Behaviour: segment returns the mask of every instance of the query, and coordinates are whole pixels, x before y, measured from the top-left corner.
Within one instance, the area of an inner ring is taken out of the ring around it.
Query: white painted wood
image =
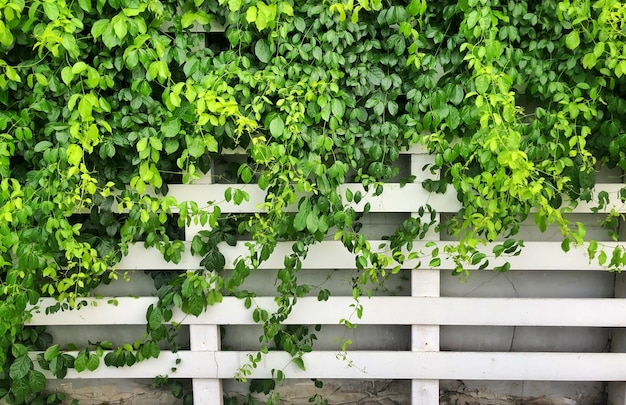
[[[190,325],[190,349],[195,352],[212,353],[214,354],[220,350],[220,328],[216,325]],[[220,379],[198,378],[194,378],[192,382],[194,397],[194,405],[201,405],[212,404],[219,405],[223,404],[222,383]]]
[[[434,405],[439,403],[439,380],[425,379],[413,379],[411,382],[411,405]]]
[[[424,154],[429,154],[429,152],[427,148],[424,144],[420,143],[416,144],[414,144],[410,146],[407,150],[404,150],[399,153],[404,154],[411,154],[415,155]]]
[[[344,195],[348,188],[355,193],[360,191],[364,197],[360,203],[349,205],[357,211],[363,211],[366,203],[370,203],[370,212],[410,212],[427,203],[443,212],[457,212],[461,205],[456,199],[456,192],[450,188],[446,194],[431,194],[425,190],[420,183],[411,183],[402,187],[398,184],[386,184],[383,195],[373,197],[373,190],[366,192],[361,184],[346,184],[339,187],[339,192]],[[223,213],[240,213],[263,212],[263,203],[265,199],[266,192],[255,185],[230,184],[212,184],[210,185],[169,185],[169,195],[173,196],[179,201],[192,200],[203,206],[210,202],[218,202]],[[239,205],[224,200],[224,193],[228,188],[239,189],[249,194],[249,201],[244,201]],[[285,207],[285,211],[296,211],[297,205]],[[305,193],[298,196],[305,197]]]
[[[416,182],[422,182],[427,179],[434,180],[438,180],[440,176],[438,170],[434,173],[430,170],[434,162],[434,157],[430,155],[422,154],[412,154],[411,157],[411,174],[416,176]],[[426,171],[422,171],[423,168],[426,168]]]
[[[341,355],[333,351],[316,351],[303,355],[307,370],[301,370],[290,362],[289,354],[282,352],[269,352],[252,372],[251,378],[270,378],[272,369],[283,369],[289,378],[299,379],[318,378],[379,379],[448,379],[471,380],[527,380],[550,381],[626,381],[626,353],[555,353],[520,352],[512,353],[490,352],[420,352],[398,351],[354,351],[349,353],[349,362],[343,359]],[[246,362],[249,352],[229,351],[213,352],[201,352],[181,351],[174,353],[163,351],[158,359],[148,359],[131,367],[115,368],[102,366],[93,372],[78,373],[69,369],[67,379],[120,378],[149,378],[159,374],[169,374],[171,378],[190,378],[231,379]],[[178,358],[182,359],[176,372],[172,373],[170,369]]]
[[[626,299],[612,298],[567,299],[549,298],[493,298],[377,296],[370,298],[361,298],[360,303],[363,307],[363,316],[357,323],[377,325],[479,325],[502,326],[577,326],[600,327],[626,327]],[[58,312],[54,314],[34,313],[30,325],[116,325],[145,324],[146,308],[157,301],[154,297],[132,298],[118,298],[119,306],[106,304],[106,298],[101,300],[89,299],[100,303],[96,306],[89,305],[78,310]],[[354,312],[350,305],[354,303],[352,297],[330,297],[327,301],[319,302],[316,297],[299,298],[285,324],[337,324],[342,317],[347,319]],[[189,325],[254,325],[251,310],[246,309],[243,301],[233,297],[224,297],[222,303],[211,307],[198,317],[183,314],[179,311],[174,312],[173,321]],[[270,310],[277,308],[273,297],[259,297],[254,300],[260,307]],[[43,298],[39,307],[44,308],[55,301]]]
[[[500,265],[508,261],[511,265],[511,271],[522,270],[543,271],[547,270],[606,271],[606,267],[598,265],[596,261],[590,264],[585,247],[575,248],[566,253],[562,251],[559,242],[526,242],[519,256],[495,258],[491,252],[495,244],[491,243],[480,249],[488,255],[490,262],[490,267]],[[202,257],[192,256],[188,251],[184,252],[179,263],[166,262],[156,248],[145,249],[140,243],[129,247],[129,255],[123,258],[116,267],[119,270],[185,270],[201,268],[200,263]],[[325,241],[311,247],[308,256],[303,262],[303,268],[316,269],[352,269],[356,268],[354,255],[347,250],[340,241]],[[284,256],[291,252],[292,242],[279,242],[273,255],[265,262],[261,264],[260,269],[273,269],[282,268]],[[227,269],[232,269],[234,259],[246,255],[247,251],[246,242],[242,241],[233,247],[224,244],[220,244],[220,250],[225,256]],[[444,256],[439,270],[451,270],[455,268],[455,264]],[[428,253],[431,249],[425,248],[425,241],[415,241],[413,251]],[[417,265],[417,261],[408,261],[403,264],[403,268],[410,269]],[[610,242],[602,242],[607,249],[612,249],[618,243]],[[371,246],[375,248],[387,242],[381,241],[370,241]],[[423,260],[423,268],[426,268],[428,260]],[[444,242],[439,242],[440,247],[444,247]],[[477,266],[467,266],[471,270]],[[445,242],[445,244],[454,244],[454,242]]]
[[[400,154],[410,155],[415,154],[424,154],[428,155],[429,152],[425,145],[420,143],[412,145],[407,149],[400,150]],[[234,149],[224,149],[220,152],[225,155],[246,155],[249,153],[245,148],[238,147]]]
[[[432,269],[416,269],[411,271],[411,297],[440,297],[440,271]],[[412,324],[411,329],[411,351],[416,352],[437,352],[440,348],[440,325],[434,325]],[[411,405],[432,405],[439,404],[439,380],[433,379],[412,379],[411,384]],[[429,167],[434,163],[434,156],[425,154],[412,154],[411,159],[411,173],[420,181],[427,179],[438,180],[440,176],[439,171],[430,171]],[[440,233],[431,228],[425,237],[424,241],[436,241],[440,239]],[[419,217],[419,212],[413,212],[412,216]],[[440,213],[435,220],[440,221]]]
[[[220,325],[203,325],[191,324],[189,328],[190,349],[194,352],[206,352],[216,354],[221,348]],[[222,383],[220,379],[198,378],[192,379],[193,397],[194,405],[203,405],[208,404],[223,405],[223,398]],[[185,237],[187,242],[191,242],[196,234],[204,228],[202,225],[193,223],[185,226]],[[193,182],[193,184],[207,186],[213,184],[212,170]]]
[[[614,382],[608,385],[608,395],[609,405],[626,405],[626,381]],[[626,352],[626,329],[622,328],[611,330],[611,343],[610,352]],[[622,273],[616,273],[615,277],[614,297],[618,298],[626,298],[626,274]],[[620,239],[623,240],[626,233],[626,227],[622,226],[621,231]]]
[[[439,212],[456,212],[462,207],[456,196],[456,191],[450,186],[444,194],[432,194],[426,191],[418,181],[401,187],[400,184],[386,184],[384,194],[374,197],[371,192],[366,192],[361,184],[347,184],[340,187],[340,192],[345,195],[345,192],[348,188],[354,192],[360,191],[363,195],[363,200],[358,204],[351,205],[355,210],[362,211],[366,203],[370,202],[370,212],[412,212],[421,205],[429,204]],[[173,196],[179,201],[192,200],[203,206],[210,202],[218,202],[223,213],[238,213],[263,212],[263,202],[265,198],[265,191],[253,184],[245,185],[239,184],[181,185],[174,184],[169,186],[169,195]],[[610,197],[608,205],[599,212],[605,213],[614,209],[620,212],[626,212],[626,204],[620,202],[618,192],[624,185],[607,183],[596,185],[596,191],[604,190],[608,192]],[[238,188],[249,194],[249,201],[245,201],[240,205],[236,205],[233,201],[229,202],[224,201],[224,192],[229,188],[234,189]],[[581,203],[571,211],[578,213],[590,213],[595,204]],[[286,207],[285,211],[295,211],[296,206]]]
[[[372,196],[373,191],[366,192],[361,184],[346,184],[339,187],[340,193],[344,195],[349,188],[354,193],[361,191],[363,198],[358,204],[353,203],[349,206],[359,212],[363,211],[366,203],[370,203],[370,212],[412,212],[419,207],[429,203],[437,212],[446,213],[455,213],[462,207],[457,198],[457,194],[453,187],[448,187],[446,193],[428,193],[419,181],[402,186],[396,183],[389,183],[384,186],[385,192],[379,196]],[[212,203],[219,204],[223,213],[253,213],[265,211],[263,204],[267,193],[254,184],[170,184],[168,196],[174,196],[177,202],[188,201],[195,201],[200,206],[206,206]],[[619,198],[619,191],[624,185],[612,183],[598,183],[594,192],[605,191],[609,192],[609,203],[598,213],[607,213],[613,210],[622,213],[626,213],[626,205]],[[229,187],[233,190],[240,189],[248,194],[250,200],[244,200],[239,206],[232,201],[226,202],[223,194]],[[571,207],[572,213],[589,213],[596,204],[580,202],[576,207]],[[294,212],[298,208],[296,204],[284,208],[284,212]],[[113,211],[126,212],[126,210],[119,210],[114,203]],[[302,193],[297,195],[297,200],[307,195]],[[145,195],[154,195],[153,191],[147,190]],[[173,208],[171,212],[177,212],[177,208]]]
[[[438,270],[424,269],[412,270],[411,285],[412,296],[417,297],[439,297],[440,293],[440,273]]]

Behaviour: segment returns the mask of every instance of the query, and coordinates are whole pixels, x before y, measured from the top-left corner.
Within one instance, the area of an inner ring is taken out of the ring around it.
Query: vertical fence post
[[[608,388],[608,401],[610,405],[626,405],[626,382],[610,382]],[[611,332],[611,352],[617,352],[622,353],[626,352],[626,331],[622,328],[614,328]],[[626,274],[618,272],[615,275],[614,298],[626,298]],[[621,219],[619,231],[619,240],[623,241],[626,240],[626,223]]]
[[[220,340],[220,325],[189,325],[190,341],[190,350],[193,352],[214,352],[219,351],[221,347]],[[194,398],[194,405],[223,405],[223,400],[222,384],[220,379],[209,379],[195,378],[191,380]],[[202,227],[192,224],[185,228],[185,238],[187,242],[191,242],[193,238]],[[199,186],[212,183],[212,173],[210,172],[201,178],[193,182],[193,184]]]
[[[417,269],[411,271],[411,295],[418,297],[438,297],[440,293],[440,274],[438,269]],[[411,351],[439,351],[439,326],[423,325],[412,325],[411,336]],[[412,384],[411,405],[434,405],[439,404],[439,380],[429,379],[413,379]],[[422,171],[422,167],[428,163],[433,163],[433,158],[424,151],[415,150],[411,155],[411,174],[415,176],[417,181],[421,181],[427,178],[436,179],[439,173],[432,174],[428,171]],[[432,231],[425,238],[431,240],[440,240],[439,234]]]
[[[217,325],[190,325],[190,347],[191,351],[204,351],[215,352],[220,349],[220,327]],[[212,404],[219,405],[223,404],[223,397],[221,380],[217,379],[202,379],[196,378],[192,380],[192,385],[194,397],[194,405],[205,405]]]

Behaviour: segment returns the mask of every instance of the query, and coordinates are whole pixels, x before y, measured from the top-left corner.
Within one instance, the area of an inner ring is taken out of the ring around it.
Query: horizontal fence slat
[[[366,203],[370,203],[370,212],[414,212],[421,206],[428,204],[443,212],[457,212],[461,206],[456,197],[456,192],[451,188],[444,194],[430,193],[424,189],[420,183],[407,184],[402,187],[396,183],[389,183],[384,186],[384,193],[379,196],[373,196],[373,190],[366,191],[361,184],[346,184],[339,187],[339,192],[344,195],[348,188],[355,193],[360,191],[364,198],[358,203],[347,204],[358,212],[363,212]],[[262,205],[267,193],[256,185],[230,184],[190,185],[174,184],[169,186],[169,191],[168,195],[173,196],[179,201],[191,200],[196,201],[200,207],[204,206],[209,202],[216,202],[223,213],[255,213],[264,211]],[[224,194],[227,188],[240,189],[249,194],[249,201],[243,201],[240,205],[236,205],[233,201],[229,202],[224,201]],[[292,205],[284,208],[287,213],[297,211],[297,205]],[[304,193],[299,197],[305,197]]]
[[[410,155],[415,154],[422,155],[426,154],[427,156],[429,153],[428,148],[423,144],[419,143],[411,145],[409,148],[404,148],[399,151],[400,154]],[[220,151],[220,154],[225,155],[247,155],[249,152],[245,149],[241,147],[234,148],[236,149],[229,148],[225,148]]]
[[[284,369],[287,378],[301,379],[318,378],[374,379],[447,379],[470,380],[581,381],[626,381],[626,353],[547,353],[527,352],[511,353],[489,352],[460,352],[350,351],[344,360],[342,353],[331,351],[316,351],[303,355],[306,370],[302,370],[291,363],[289,355],[282,352],[269,352],[248,378],[270,378],[272,369]],[[101,367],[93,372],[78,373],[69,369],[66,379],[129,378],[150,378],[156,375],[168,375],[172,378],[210,378],[231,379],[247,360],[248,352],[200,352],[180,351],[176,353],[162,352],[159,358],[147,360],[129,367],[119,368]],[[170,372],[177,359],[181,360],[176,372]],[[50,374],[46,372],[46,377],[51,378]]]
[[[574,248],[567,253],[562,251],[560,242],[524,242],[525,246],[522,250],[520,255],[511,257],[490,258],[490,267],[501,265],[508,261],[511,265],[511,270],[601,270],[606,271],[606,267],[600,265],[596,262],[590,263],[585,248]],[[166,262],[159,251],[151,248],[147,249],[139,244],[129,247],[129,254],[120,261],[116,267],[120,270],[190,270],[202,268],[200,265],[201,257],[192,255],[189,251],[184,252],[179,263]],[[303,268],[316,269],[355,269],[355,256],[346,249],[340,241],[325,241],[310,247],[309,253],[303,263]],[[292,242],[279,242],[272,256],[260,265],[260,269],[279,269],[284,267],[284,257],[292,252]],[[240,257],[245,257],[248,252],[245,242],[241,241],[235,246],[229,246],[224,243],[220,245],[220,250],[225,256],[227,269],[232,269],[234,260]],[[441,265],[435,269],[444,270],[451,270],[455,268],[454,262],[442,256]],[[415,241],[413,251],[428,253],[432,248],[425,248],[426,241]],[[496,244],[492,243],[479,249],[489,255]],[[403,268],[410,269],[417,265],[417,261],[408,261],[403,264]],[[374,240],[369,242],[374,249],[386,242]],[[613,242],[603,242],[602,245],[610,249],[618,245]],[[455,242],[436,242],[440,247]],[[428,257],[423,262],[424,268],[428,268]],[[468,269],[476,268],[468,265]]]
[[[319,302],[316,297],[300,298],[285,324],[336,324],[343,318],[355,323],[379,325],[477,325],[500,326],[575,326],[598,327],[626,327],[626,298],[590,298],[586,299],[562,298],[468,298],[446,297],[383,297],[361,298],[360,303],[363,307],[362,319],[357,318],[352,307],[355,302],[351,297],[332,297],[327,301]],[[157,302],[154,297],[131,298],[118,298],[118,306],[106,304],[106,299],[87,301],[98,302],[97,306],[89,305],[73,311],[64,311],[49,315],[43,313],[33,314],[31,325],[113,325],[146,324],[145,313],[149,305]],[[252,310],[244,308],[244,301],[233,297],[224,297],[223,302],[210,307],[198,317],[175,312],[173,321],[184,324],[253,325]],[[253,301],[263,308],[270,310],[276,307],[273,297],[258,297]],[[41,309],[51,305],[54,301],[43,299],[40,305]]]
[[[340,193],[344,194],[348,188],[355,193],[359,191],[363,194],[363,198],[358,204],[354,203],[348,205],[359,212],[363,211],[366,203],[370,203],[370,212],[415,212],[420,206],[429,205],[434,208],[437,212],[450,213],[458,212],[462,205],[457,199],[457,194],[453,187],[448,187],[446,193],[431,193],[425,190],[419,181],[402,186],[397,183],[385,183],[383,195],[373,197],[373,189],[367,192],[361,184],[355,183],[346,184],[339,187]],[[170,195],[175,197],[179,201],[195,201],[201,207],[212,201],[218,204],[223,213],[250,213],[263,212],[263,202],[267,193],[254,184],[173,184],[168,186]],[[624,184],[601,183],[596,185],[595,193],[605,190],[609,195],[609,201],[607,206],[597,212],[606,213],[614,209],[619,212],[626,213],[626,205],[619,198],[619,190],[625,186]],[[249,195],[249,201],[244,201],[239,205],[224,200],[224,192],[229,188],[245,190]],[[577,206],[572,208],[572,213],[592,213],[591,209],[598,204],[581,202]],[[297,210],[297,206],[293,205],[285,208],[287,212]]]

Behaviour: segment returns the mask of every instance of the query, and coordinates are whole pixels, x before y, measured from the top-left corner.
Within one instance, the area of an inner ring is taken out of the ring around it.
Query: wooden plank
[[[626,299],[614,298],[592,298],[586,299],[500,298],[412,297],[374,297],[361,299],[360,303],[363,307],[362,319],[351,319],[355,323],[379,325],[479,325],[502,326],[576,326],[599,327],[626,327]],[[79,310],[58,312],[54,314],[34,313],[30,325],[113,325],[146,324],[145,315],[147,307],[157,301],[152,297],[137,298],[118,298],[119,306],[106,304],[106,298],[100,300],[97,306],[87,305]],[[327,301],[319,302],[316,297],[298,298],[298,302],[285,324],[337,324],[341,318],[349,318],[353,313],[353,297],[332,297]],[[175,312],[173,320],[183,324],[228,325],[254,325],[251,310],[245,309],[243,301],[233,297],[225,297],[222,303],[211,307],[198,317]],[[276,307],[273,297],[257,297],[254,302],[264,308],[271,310]],[[41,309],[55,302],[50,299],[42,299],[40,305]]]
[[[411,297],[440,297],[440,272],[436,270],[419,269],[411,271]],[[416,352],[436,352],[440,350],[440,325],[427,325],[413,324],[411,328],[411,351]],[[440,381],[435,379],[412,379],[411,384],[411,405],[432,405],[439,404],[439,389]],[[426,178],[437,180],[440,175],[439,171],[433,173],[428,170],[424,171],[423,168],[434,163],[434,157],[426,154],[416,154],[411,156],[411,173],[415,175],[422,181]],[[426,241],[431,240],[438,241],[441,237],[441,233],[431,229],[423,239]],[[412,213],[413,217],[418,217],[420,213]],[[440,213],[435,220],[440,221]]]
[[[440,212],[458,212],[462,205],[456,198],[457,192],[450,186],[444,194],[430,193],[423,188],[419,181],[401,186],[396,183],[386,184],[382,196],[373,196],[372,191],[366,192],[361,184],[346,184],[338,188],[344,196],[347,189],[351,190],[355,193],[360,191],[363,195],[361,203],[348,205],[358,211],[363,211],[366,203],[370,203],[370,212],[415,212],[420,207],[428,204]],[[263,212],[263,203],[265,199],[266,192],[253,184],[246,185],[242,184],[171,184],[169,188],[169,195],[174,196],[178,201],[193,200],[203,207],[209,202],[218,203],[223,213],[248,213]],[[614,209],[622,213],[626,212],[626,205],[619,200],[619,191],[625,184],[617,184],[605,183],[596,185],[596,193],[601,190],[608,191],[610,199],[606,207],[598,212],[605,213]],[[250,199],[237,206],[234,202],[224,202],[224,192],[229,188],[243,190],[249,194]],[[575,213],[591,213],[591,208],[597,204],[581,202],[571,210]],[[298,208],[294,206],[286,207],[285,211],[294,211]]]
[[[432,405],[439,404],[439,380],[429,379],[413,379],[411,382],[411,405]]]
[[[432,194],[426,191],[420,183],[407,184],[403,187],[395,183],[385,184],[384,193],[379,196],[372,196],[373,191],[366,192],[361,184],[346,184],[339,187],[339,192],[344,195],[349,188],[353,193],[362,192],[363,198],[359,204],[354,203],[346,205],[361,213],[368,201],[370,205],[370,212],[411,212],[426,204],[436,207],[440,212],[457,212],[461,206],[456,197],[456,193],[451,187],[446,194]],[[173,196],[179,201],[192,200],[203,206],[210,202],[218,203],[223,213],[249,213],[264,212],[263,203],[265,199],[266,191],[262,190],[256,185],[230,184],[192,185],[173,184],[169,186],[169,195]],[[240,205],[236,205],[233,201],[229,202],[224,201],[224,193],[229,188],[240,189],[249,194],[249,201],[243,201]],[[288,212],[298,210],[295,204],[284,209]],[[305,197],[304,193],[297,198]]]
[[[219,326],[213,325],[190,325],[190,349],[195,352],[215,352],[220,350],[220,330]],[[193,396],[194,404],[199,405],[211,404],[218,405],[223,404],[222,383],[220,379],[198,378],[194,378],[192,382],[194,397]]]
[[[546,353],[526,352],[512,353],[490,352],[418,352],[396,351],[350,351],[346,360],[335,351],[315,351],[302,356],[307,370],[302,370],[290,362],[289,354],[282,352],[269,352],[253,371],[250,378],[270,378],[272,369],[283,369],[288,378],[300,379],[321,378],[374,379],[436,379],[491,380],[556,381],[626,381],[626,353]],[[247,361],[248,352],[202,352],[180,351],[176,353],[162,352],[160,358],[147,360],[130,367],[118,368],[101,367],[93,372],[78,373],[70,369],[66,379],[125,378],[149,378],[158,375],[168,375],[172,378],[188,378],[231,379]],[[175,374],[170,371],[177,358],[181,361]]]
[[[427,204],[440,213],[457,213],[461,207],[461,203],[457,199],[457,191],[450,185],[445,193],[429,193],[422,186],[421,182],[415,182],[402,186],[396,183],[389,183],[384,186],[384,193],[379,196],[372,196],[373,191],[366,192],[361,184],[345,184],[339,187],[339,192],[344,195],[349,188],[353,193],[361,192],[364,198],[358,203],[353,203],[345,205],[354,209],[358,212],[362,212],[366,204],[370,203],[370,212],[415,212],[421,207]],[[257,213],[264,212],[263,204],[267,193],[254,184],[170,184],[168,195],[175,197],[178,202],[187,201],[196,201],[201,208],[214,203],[218,204],[223,213]],[[626,213],[626,205],[619,198],[619,191],[625,184],[604,183],[597,184],[594,193],[606,190],[609,194],[609,203],[598,213],[607,213],[613,210],[622,213]],[[249,196],[249,201],[244,200],[240,205],[225,201],[224,194],[228,188],[244,190]],[[592,213],[591,209],[598,204],[581,202],[575,207],[570,208],[572,213]],[[286,212],[297,212],[297,204],[284,208]],[[305,198],[306,194],[300,193],[296,199]],[[112,210],[117,211],[117,207],[115,203]],[[148,190],[146,195],[155,195]],[[178,212],[175,207],[171,212]]]
[[[427,155],[430,153],[425,145],[421,143],[416,144],[412,144],[409,148],[405,149],[401,149],[399,153],[401,154],[405,154],[409,155],[414,154],[421,155],[425,154]],[[247,155],[249,152],[245,149],[241,147],[234,148],[236,149],[228,148],[222,149],[221,154],[224,155]]]
[[[585,247],[575,248],[566,253],[562,251],[560,242],[526,242],[519,256],[494,258],[492,250],[496,243],[490,243],[480,249],[489,256],[490,267],[501,265],[508,261],[511,265],[511,270],[524,270],[543,271],[547,270],[606,271],[606,267],[600,265],[596,262],[590,263]],[[184,252],[179,263],[166,262],[155,248],[146,249],[140,244],[130,246],[128,256],[124,257],[115,267],[119,270],[191,270],[200,268],[201,257],[191,255],[189,251]],[[347,250],[340,241],[325,241],[311,247],[308,256],[303,262],[303,268],[316,269],[352,269],[356,268],[354,255]],[[283,267],[284,256],[292,252],[292,242],[279,242],[272,256],[265,262],[261,264],[260,269],[278,269]],[[220,245],[220,250],[225,256],[227,269],[232,269],[234,260],[247,255],[248,249],[245,245],[246,241],[240,241],[236,246],[232,247],[224,243]],[[441,266],[435,269],[447,271],[455,268],[454,262],[441,254],[442,258]],[[426,241],[415,241],[413,251],[425,254],[430,252],[432,248],[425,248]],[[409,269],[413,268],[419,263],[415,260],[405,262],[402,268]],[[373,240],[369,242],[375,251],[380,244],[386,245],[386,242]],[[613,242],[604,242],[601,244],[610,250],[618,244]],[[428,259],[426,255],[421,268],[428,269]],[[455,242],[437,242],[438,246],[442,247]],[[471,270],[477,266],[467,266]]]

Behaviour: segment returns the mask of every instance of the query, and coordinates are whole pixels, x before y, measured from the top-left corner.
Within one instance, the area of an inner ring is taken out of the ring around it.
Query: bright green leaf
[[[568,48],[572,50],[577,48],[580,44],[580,39],[578,31],[574,30],[567,35],[565,39],[565,43]]]

